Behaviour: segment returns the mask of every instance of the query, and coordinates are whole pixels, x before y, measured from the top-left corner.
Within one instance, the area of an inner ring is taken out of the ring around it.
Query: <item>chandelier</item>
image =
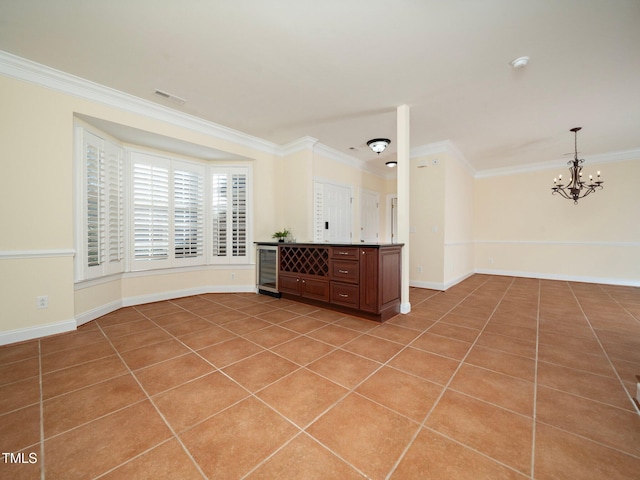
[[[582,164],[585,159],[578,159],[577,152],[577,132],[581,130],[581,127],[576,127],[569,130],[575,134],[575,150],[574,159],[568,162],[570,174],[569,180],[567,184],[562,184],[562,175],[553,180],[555,186],[551,187],[553,196],[558,192],[562,197],[572,200],[577,205],[579,199],[583,198],[598,189],[603,189],[603,181],[600,180],[600,171],[597,171],[597,177],[595,182],[590,174],[588,183],[582,179]]]

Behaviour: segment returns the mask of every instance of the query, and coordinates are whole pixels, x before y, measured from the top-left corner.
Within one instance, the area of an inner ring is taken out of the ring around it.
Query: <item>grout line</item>
[[[118,350],[114,346],[110,339],[105,334],[100,325],[97,326],[115,351],[120,360],[128,371],[131,376],[138,385],[149,402],[156,411],[167,427],[173,436],[183,449],[203,478],[207,478],[199,465],[192,456],[190,451],[186,447],[175,431],[164,416],[132,370],[124,360]],[[128,459],[121,464],[113,468],[115,469],[130,462],[134,459],[139,457],[134,457]],[[148,451],[152,450],[165,443],[164,441],[150,449]],[[144,313],[140,312],[147,318]],[[125,409],[132,405],[128,405]],[[136,404],[141,402],[135,402]]]
[[[599,336],[594,328],[574,290],[571,286],[571,283],[567,282],[570,291],[578,305],[579,308],[587,322],[596,340],[614,373],[619,382],[624,393],[628,398],[637,414],[640,415],[640,409],[631,396],[611,359],[606,349],[602,343]]]
[[[335,324],[341,319],[330,321],[319,320],[325,324],[316,329],[303,333],[288,328],[281,323],[275,323],[268,321],[269,325],[250,332],[240,334],[230,330],[224,326],[210,321],[199,314],[191,312],[187,307],[168,301],[173,305],[200,318],[204,319],[214,326],[230,332],[238,338],[248,341],[260,347],[261,351],[225,366],[226,368],[264,352],[269,352],[294,364],[297,368],[267,385],[263,386],[254,393],[239,383],[201,355],[195,350],[182,342],[178,337],[166,330],[166,328],[159,325],[143,311],[137,310],[142,316],[169,335],[171,340],[176,340],[187,348],[189,352],[143,367],[146,368],[156,365],[193,353],[213,367],[213,371],[192,379],[186,382],[154,395],[158,396],[186,384],[193,382],[213,373],[218,372],[247,392],[247,396],[239,400],[210,416],[187,428],[183,433],[199,425],[213,417],[224,412],[245,400],[252,397],[274,412],[298,430],[292,437],[277,448],[265,458],[260,461],[247,472],[243,474],[242,478],[249,476],[280,452],[292,442],[303,434],[330,452],[347,465],[362,475],[366,475],[318,439],[309,434],[306,429],[351,394],[357,395],[396,414],[408,419],[413,423],[418,424],[417,430],[387,475],[387,479],[393,474],[413,444],[422,429],[427,429],[475,452],[492,461],[520,474],[523,473],[465,444],[425,425],[427,421],[448,390],[457,391],[449,387],[457,374],[475,346],[502,303],[508,296],[510,290],[516,285],[517,277],[513,278],[502,294],[488,318],[474,340],[470,345],[465,355],[459,360],[429,351],[429,353],[458,361],[457,367],[454,371],[422,422],[414,420],[399,412],[374,400],[360,394],[356,390],[384,367],[395,368],[388,363],[413,345],[424,333],[429,331],[433,326],[440,323],[445,316],[458,306],[488,285],[493,279],[500,278],[495,276],[485,276],[483,281],[477,284],[446,312],[441,314],[439,318],[431,323],[425,330],[421,330],[415,338],[405,343],[374,335],[370,333],[386,323],[381,323],[366,331],[361,331],[344,326]],[[264,401],[256,394],[260,392],[283,379],[290,376],[303,369],[344,388],[346,392],[335,402],[324,410],[313,419],[301,427]],[[373,371],[352,387],[346,387],[308,368],[311,364],[339,350],[349,353],[379,364]],[[133,370],[127,365],[119,351],[115,348],[111,340],[106,334],[102,326],[96,323],[96,328],[109,343],[120,360],[124,365],[129,375],[131,375],[143,392],[146,398],[130,404],[84,423],[82,425],[86,424],[125,409],[131,406],[148,400],[155,409],[167,426],[172,435],[165,440],[153,446],[107,471],[100,473],[98,477],[102,477],[126,464],[135,460],[170,441],[176,439],[203,477],[207,478],[199,465],[156,405],[152,397],[143,387]],[[333,347],[330,351],[313,360],[305,365],[301,365],[271,350],[293,340],[305,337]],[[401,349],[384,362],[375,360],[344,349],[350,343],[364,336],[369,335],[381,340],[403,345]],[[537,400],[540,334],[540,320],[542,305],[543,281],[537,279],[538,286],[537,293],[536,336],[535,349],[533,407],[532,443],[531,450],[531,472],[528,478],[534,478],[535,466],[536,430],[537,418]],[[245,337],[246,336],[273,326],[278,326],[294,332],[298,336],[267,348]],[[326,342],[309,336],[308,334],[330,325],[335,325],[358,333],[358,335],[347,342],[338,346]],[[44,420],[43,375],[43,358],[41,341],[39,338],[38,343],[39,379],[40,395],[39,401],[40,409],[40,462],[41,478],[45,479],[44,457],[45,453]],[[566,282],[569,289],[595,337],[627,396],[630,396],[624,383],[596,332],[570,282]],[[539,422],[552,428],[557,429],[634,458],[640,458],[630,453],[573,432],[544,422]],[[205,299],[215,305],[221,305],[232,310],[244,313],[250,318],[257,318],[259,314],[251,315],[235,308],[220,304],[206,297]],[[625,411],[630,411],[619,407],[561,390],[558,390],[570,394]],[[610,293],[600,286],[604,293],[609,296],[611,300],[630,314]],[[72,390],[77,391],[112,379],[118,376]],[[433,298],[441,293],[441,291],[416,303],[416,305]],[[418,330],[400,325],[394,326],[414,332]],[[514,413],[519,413],[489,402],[484,402]],[[81,426],[81,424],[71,429],[53,436],[51,438],[65,433]],[[309,315],[292,312],[297,314],[297,318]],[[420,377],[400,369],[396,369],[410,375]],[[274,305],[270,305],[275,311],[281,308]],[[81,364],[97,360],[104,360],[104,356],[99,359],[94,359]],[[142,332],[134,332],[128,335],[138,335]],[[640,411],[632,400],[635,409],[640,413]],[[229,340],[211,345],[219,345]],[[477,398],[470,395],[462,393],[471,398]],[[260,305],[264,302],[256,302],[256,305]],[[528,418],[532,418],[527,415],[520,414]],[[456,296],[451,296],[454,301]],[[492,296],[496,293],[490,292]],[[422,379],[434,383],[427,379]],[[493,350],[489,347],[483,347]],[[62,395],[72,392],[66,392]],[[635,316],[631,315],[636,320]]]
[[[40,459],[39,457],[40,466],[41,480],[45,480],[45,448],[44,425],[44,415],[43,392],[43,384],[42,361],[42,350],[41,341],[39,338],[38,343],[39,374],[39,394],[40,400],[39,404],[40,406],[39,410],[40,416]]]
[[[530,477],[534,479],[535,471],[535,454],[536,438],[537,431],[536,427],[537,423],[537,401],[538,379],[539,346],[540,326],[540,316],[542,297],[542,286],[540,280],[538,280],[537,298],[536,333],[535,357],[534,370],[533,410],[532,435],[531,458],[531,469]]]
[[[509,289],[514,282],[513,279],[511,283],[507,288],[494,308],[480,331],[462,359],[460,359],[458,365],[450,377],[447,383],[419,426],[418,429],[396,461],[386,478],[389,479],[394,472],[413,444],[419,433],[425,426],[427,421],[433,412],[437,407],[454,378],[475,345],[500,304]],[[442,318],[461,304],[473,294],[488,283],[494,277],[488,277],[484,282],[478,285],[463,298],[440,317]],[[437,321],[426,330],[427,332]],[[411,345],[416,339],[406,345]]]

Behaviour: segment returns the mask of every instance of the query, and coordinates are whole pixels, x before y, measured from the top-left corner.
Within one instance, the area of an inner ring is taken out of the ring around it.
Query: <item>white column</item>
[[[411,309],[409,294],[409,277],[410,270],[409,261],[410,241],[409,243],[410,221],[410,110],[409,105],[402,105],[397,108],[397,188],[398,203],[397,207],[398,229],[398,239],[399,243],[404,243],[402,254],[401,297],[401,304],[400,309],[401,313],[409,313]]]

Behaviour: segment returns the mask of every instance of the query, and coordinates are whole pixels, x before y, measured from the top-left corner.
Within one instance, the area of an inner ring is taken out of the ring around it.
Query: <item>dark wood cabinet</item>
[[[399,312],[400,292],[401,245],[374,245],[368,246],[300,244],[279,245],[279,290],[283,297],[317,305],[380,321],[384,321]]]
[[[290,244],[285,246],[280,246],[279,256],[280,260],[279,273],[279,293],[325,302],[330,301],[330,288],[328,264],[328,247],[298,246]]]

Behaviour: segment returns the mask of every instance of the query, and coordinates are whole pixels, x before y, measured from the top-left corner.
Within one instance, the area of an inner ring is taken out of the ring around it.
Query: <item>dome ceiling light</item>
[[[371,149],[374,152],[378,154],[382,153],[387,147],[390,143],[390,139],[381,138],[377,138],[368,141],[367,144]]]

